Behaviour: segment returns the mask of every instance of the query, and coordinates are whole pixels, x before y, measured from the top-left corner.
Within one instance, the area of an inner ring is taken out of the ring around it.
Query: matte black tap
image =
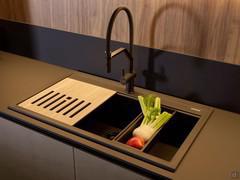
[[[129,61],[129,72],[127,73],[126,74],[124,70],[122,70],[122,74],[121,83],[126,84],[126,90],[129,94],[130,93],[134,92],[134,78],[136,77],[136,73],[134,72],[133,71],[133,58],[132,54],[133,46],[133,19],[131,13],[129,9],[125,7],[118,7],[113,13],[110,19],[108,26],[106,38],[106,52],[105,50],[107,61],[107,72],[110,73],[111,71],[111,62],[112,58],[123,52],[127,57]],[[111,35],[114,22],[117,16],[120,11],[122,11],[126,12],[128,18],[129,24],[129,50],[128,50],[125,48],[120,48],[112,52],[111,51],[110,49]]]

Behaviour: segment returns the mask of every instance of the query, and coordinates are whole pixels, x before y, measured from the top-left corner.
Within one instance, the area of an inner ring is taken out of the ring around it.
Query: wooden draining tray
[[[17,105],[23,108],[45,116],[61,122],[69,125],[73,125],[99,106],[108,99],[116,93],[116,91],[111,90],[94,85],[76,80],[71,78],[67,78],[46,89]]]

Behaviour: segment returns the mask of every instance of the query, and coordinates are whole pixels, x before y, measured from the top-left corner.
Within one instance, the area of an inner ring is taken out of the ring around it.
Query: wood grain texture
[[[18,106],[53,119],[72,126],[75,124],[88,114],[99,106],[116,93],[115,91],[90,84],[69,78],[65,78],[65,79],[50,87],[30,98],[19,104]]]
[[[157,48],[201,57],[235,64],[240,64],[240,54],[238,49],[240,48],[240,1],[238,0],[172,0],[80,0],[0,0],[0,18],[28,23],[41,26],[87,35],[105,38],[108,21],[114,9],[120,6],[126,6],[131,10],[134,20],[135,32],[134,43],[138,45]],[[124,42],[128,42],[128,28],[125,14],[121,13],[117,19],[113,29],[112,39]]]

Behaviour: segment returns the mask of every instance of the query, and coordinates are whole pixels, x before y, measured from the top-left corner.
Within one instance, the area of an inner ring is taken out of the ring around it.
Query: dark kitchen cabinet
[[[15,180],[19,179],[24,180],[55,180],[53,179],[62,180],[74,180],[74,170],[73,151],[73,147],[70,146],[34,131],[21,126],[15,123],[2,118],[0,118],[0,179],[5,180]]]
[[[77,149],[37,132],[0,117],[0,179],[9,180],[23,179],[26,180],[51,180],[55,179],[60,180],[86,180],[99,179],[110,180],[114,179],[135,180],[149,180],[149,178],[144,176],[124,167],[120,166],[87,152]],[[75,175],[73,174],[75,169]]]
[[[88,153],[75,148],[74,149],[75,164],[76,172],[76,180],[92,180],[94,179],[113,180],[150,180],[149,178],[144,176],[124,167],[117,165],[99,157],[92,155]]]

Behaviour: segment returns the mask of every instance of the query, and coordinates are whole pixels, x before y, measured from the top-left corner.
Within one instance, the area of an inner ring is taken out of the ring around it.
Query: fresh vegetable
[[[143,138],[138,136],[135,136],[131,138],[127,141],[127,145],[140,149],[144,146],[144,139]]]
[[[156,97],[152,95],[149,95],[144,97],[142,96],[138,96],[138,98],[144,117],[144,118],[140,126],[136,128],[133,132],[133,137],[126,143],[129,145],[133,147],[135,147],[135,144],[131,143],[129,142],[131,142],[137,138],[142,138],[143,140],[143,147],[146,142],[152,137],[155,132],[159,129],[170,119],[172,115],[170,113],[163,111],[165,112],[161,113],[161,101],[159,97]],[[139,148],[140,146],[136,147]]]

